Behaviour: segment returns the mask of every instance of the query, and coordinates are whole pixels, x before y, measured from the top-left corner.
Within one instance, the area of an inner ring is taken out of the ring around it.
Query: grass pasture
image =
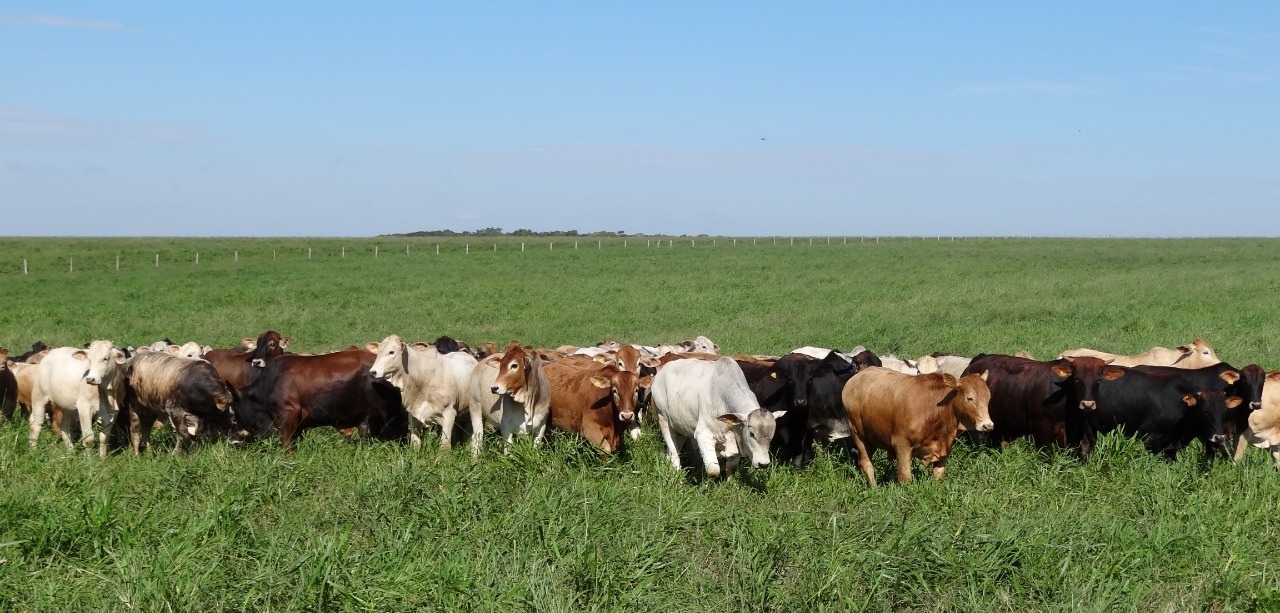
[[[492,444],[474,464],[464,449],[416,453],[391,445],[347,445],[332,431],[314,431],[288,456],[268,442],[237,449],[217,443],[171,458],[165,433],[143,457],[114,456],[104,461],[44,440],[34,452],[27,448],[25,423],[0,423],[0,610],[625,610],[629,611],[900,610],[1280,610],[1280,479],[1263,452],[1250,453],[1242,465],[1207,464],[1198,445],[1166,464],[1124,437],[1106,437],[1087,465],[1062,455],[1044,458],[1024,444],[997,452],[957,445],[945,480],[869,486],[846,457],[824,452],[809,469],[744,470],[725,482],[693,482],[670,470],[657,437],[645,437],[622,457],[602,458],[572,437],[502,456]],[[1229,363],[1280,368],[1280,328],[1275,325],[1280,284],[1280,239],[1105,240],[1034,239],[831,241],[709,240],[645,249],[644,240],[596,239],[525,239],[473,239],[421,239],[0,239],[0,344],[20,351],[38,338],[56,346],[102,337],[137,346],[165,337],[228,346],[271,327],[293,338],[297,351],[321,351],[398,335],[427,341],[444,332],[470,341],[591,344],[606,336],[650,344],[707,334],[727,352],[776,353],[807,344],[847,348],[857,344],[911,358],[934,350],[959,353],[1031,351],[1042,358],[1079,345],[1132,352],[1206,337]]]

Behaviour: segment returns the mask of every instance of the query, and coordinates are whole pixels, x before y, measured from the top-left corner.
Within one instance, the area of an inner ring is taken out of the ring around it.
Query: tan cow
[[[1142,365],[1159,366],[1169,366],[1187,369],[1198,369],[1215,365],[1221,362],[1210,345],[1202,339],[1198,338],[1191,343],[1172,349],[1156,347],[1137,355],[1120,355],[1084,348],[1061,352],[1058,357],[1068,359],[1079,356],[1087,356],[1107,360],[1113,365],[1130,367]]]
[[[392,334],[380,343],[368,343],[365,348],[378,356],[369,371],[373,378],[387,381],[401,392],[402,401],[409,415],[409,432],[411,448],[416,451],[421,449],[423,435],[428,425],[439,425],[441,429],[441,449],[450,449],[457,413],[466,408],[466,395],[455,374],[459,369],[469,374],[478,362],[469,353],[457,352],[441,354],[435,345],[420,343],[411,345],[406,343],[397,335]]]
[[[472,429],[471,449],[473,457],[479,455],[485,422],[495,426],[509,447],[516,433],[530,434],[536,446],[545,434],[550,408],[550,386],[543,368],[543,361],[532,346],[522,347],[513,340],[502,354],[496,354],[479,361],[472,371],[468,384],[468,398]]]
[[[1249,445],[1270,450],[1276,470],[1280,470],[1280,371],[1273,371],[1267,374],[1263,388],[1261,408],[1252,412],[1248,418],[1248,428],[1240,437]],[[1235,452],[1235,461],[1239,462],[1245,451],[1245,445],[1239,445]]]
[[[841,398],[848,414],[853,438],[859,454],[858,463],[872,485],[876,483],[871,454],[878,449],[892,450],[896,458],[899,482],[910,481],[912,477],[912,457],[919,458],[932,467],[934,479],[943,478],[950,449],[958,432],[967,429],[989,431],[994,427],[987,411],[991,395],[986,383],[987,373],[968,375],[958,379],[951,375],[938,373],[912,376],[881,367],[871,367],[858,372],[846,383]]]
[[[652,376],[638,377],[635,373],[620,369],[614,365],[566,359],[562,361],[546,365],[544,369],[551,387],[550,417],[553,428],[579,434],[604,452],[618,452],[622,430],[636,421],[640,388],[651,385]]]

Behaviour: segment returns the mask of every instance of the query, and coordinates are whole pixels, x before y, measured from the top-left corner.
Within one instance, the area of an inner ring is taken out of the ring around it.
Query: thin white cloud
[[[23,15],[0,12],[0,23],[14,25],[33,25],[62,28],[107,31],[133,31],[133,28],[118,23],[102,21],[85,20],[56,15],[41,14]]]
[[[1018,81],[977,84],[959,87],[952,91],[954,95],[969,97],[994,96],[1039,96],[1062,97],[1089,96],[1100,94],[1099,88],[1057,81],[1037,80]]]

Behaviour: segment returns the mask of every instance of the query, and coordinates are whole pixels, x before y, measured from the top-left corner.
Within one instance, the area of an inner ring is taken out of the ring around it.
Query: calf
[[[124,389],[120,367],[126,360],[124,353],[108,340],[94,340],[85,351],[70,346],[51,350],[37,369],[36,382],[32,394],[32,410],[29,420],[29,442],[32,447],[36,446],[46,413],[51,404],[62,408],[62,437],[69,446],[73,446],[70,436],[72,414],[78,418],[79,432],[85,447],[95,446],[93,423],[96,418],[101,427],[96,441],[101,456],[106,457],[108,436],[114,426],[123,401]]]
[[[146,352],[136,356],[123,366],[123,375],[126,387],[125,406],[128,412],[130,439],[134,455],[138,455],[147,444],[155,421],[167,417],[173,422],[177,440],[172,453],[179,453],[203,431],[226,433],[231,429],[229,409],[232,401],[232,394],[229,386],[220,377],[216,369],[208,362],[157,352]]]
[[[1120,355],[1084,348],[1065,351],[1060,354],[1060,358],[1080,356],[1088,356],[1110,361],[1112,365],[1129,367],[1142,365],[1157,366],[1169,366],[1187,369],[1198,369],[1218,364],[1220,361],[1211,347],[1202,339],[1198,338],[1190,344],[1171,349],[1156,347],[1137,355]]]
[[[1214,454],[1216,446],[1226,441],[1223,424],[1227,409],[1239,406],[1241,398],[1225,394],[1240,378],[1239,372],[1225,363],[1200,369],[1190,370],[1173,367],[1139,366],[1126,369],[1125,375],[1114,380],[1102,382],[1098,394],[1098,408],[1086,417],[1079,447],[1081,454],[1087,457],[1094,447],[1098,435],[1123,427],[1126,433],[1137,436],[1151,453],[1161,453],[1170,460],[1192,440],[1201,439],[1207,454]]]
[[[284,355],[268,360],[260,375],[244,389],[233,405],[234,414],[241,426],[249,428],[250,432],[265,436],[279,434],[285,450],[291,450],[293,439],[313,427],[331,426],[337,429],[358,428],[362,439],[371,436],[379,440],[400,441],[406,436],[407,415],[398,391],[390,385],[373,379],[369,374],[376,356],[363,349],[348,350],[314,356]]]
[[[409,415],[409,435],[411,447],[415,450],[421,449],[423,433],[428,425],[439,425],[441,429],[441,449],[451,449],[455,421],[461,404],[465,408],[464,391],[448,362],[461,362],[466,372],[475,366],[476,360],[467,353],[449,353],[442,355],[439,349],[440,340],[433,344],[407,345],[398,335],[391,335],[378,344],[371,343],[367,348],[377,356],[368,373],[375,379],[386,381],[400,391],[403,403]]]
[[[772,412],[762,409],[747,383],[742,371],[733,359],[727,357],[712,361],[689,359],[670,362],[655,376],[651,392],[660,427],[671,463],[678,471],[681,467],[680,452],[689,438],[693,438],[701,455],[708,477],[717,477],[722,473],[717,452],[722,451],[726,459],[725,472],[732,475],[739,461],[740,445],[746,445],[748,456],[755,467],[762,468],[770,464],[769,449],[776,426],[776,419],[785,416],[785,411]]]
[[[876,482],[871,453],[878,449],[892,450],[896,458],[899,482],[912,480],[912,457],[919,458],[931,467],[935,479],[943,478],[950,449],[959,431],[969,429],[988,432],[994,427],[987,410],[991,394],[986,382],[987,372],[967,375],[958,379],[951,375],[938,373],[912,376],[886,368],[873,367],[855,374],[846,384],[842,393],[842,400],[848,415],[854,441],[859,454],[857,463],[873,486]]]
[[[619,451],[622,430],[637,421],[637,409],[640,388],[649,386],[653,377],[642,377],[611,364],[601,365],[592,362],[582,365],[558,362],[545,365],[544,370],[550,386],[550,417],[552,428],[579,434],[606,453]]]
[[[501,355],[493,355],[481,361],[474,367],[468,383],[469,405],[472,428],[472,456],[479,456],[485,422],[495,426],[508,447],[517,433],[531,435],[536,446],[543,439],[549,417],[551,391],[541,358],[532,346],[521,347],[513,341]]]
[[[1083,416],[1080,411],[1093,411],[1097,406],[1097,398],[1100,381],[1112,381],[1125,375],[1125,369],[1108,365],[1105,361],[1091,357],[1079,357],[1072,360],[1061,359],[1045,362],[1014,356],[991,354],[978,354],[962,374],[988,373],[987,384],[990,390],[989,415],[995,424],[987,440],[992,443],[1005,443],[1029,435],[1040,449],[1046,450],[1054,446],[1065,448],[1079,438],[1079,434],[1068,435],[1068,424],[1073,433],[1079,433]]]

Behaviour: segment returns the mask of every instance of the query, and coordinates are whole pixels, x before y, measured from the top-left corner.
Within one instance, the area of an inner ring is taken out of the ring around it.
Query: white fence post
[[[465,244],[465,254],[469,255],[469,244]]]
[[[309,260],[312,259],[312,248],[308,248],[308,258]]]
[[[160,258],[158,253],[156,253],[155,256],[155,267],[158,267],[159,265]]]
[[[523,242],[521,242],[521,253],[524,253],[525,251],[525,243]]]
[[[277,259],[277,252],[278,250],[273,249],[273,261]]]
[[[234,261],[237,262],[238,262],[238,250],[234,251]]]
[[[379,253],[379,246],[377,245],[375,245],[375,258],[377,258]]]
[[[70,256],[69,261],[69,272],[74,272],[74,258]]]
[[[28,274],[28,262],[26,258],[23,258],[23,274],[26,275]]]
[[[115,259],[115,270],[119,271],[120,267],[120,257],[118,253]]]
[[[410,245],[406,244],[405,249],[406,256],[409,256],[410,254]]]
[[[343,246],[341,250],[341,257],[344,258],[345,258],[345,246]]]
[[[199,252],[195,252],[195,259],[194,261],[198,266],[199,262]]]

